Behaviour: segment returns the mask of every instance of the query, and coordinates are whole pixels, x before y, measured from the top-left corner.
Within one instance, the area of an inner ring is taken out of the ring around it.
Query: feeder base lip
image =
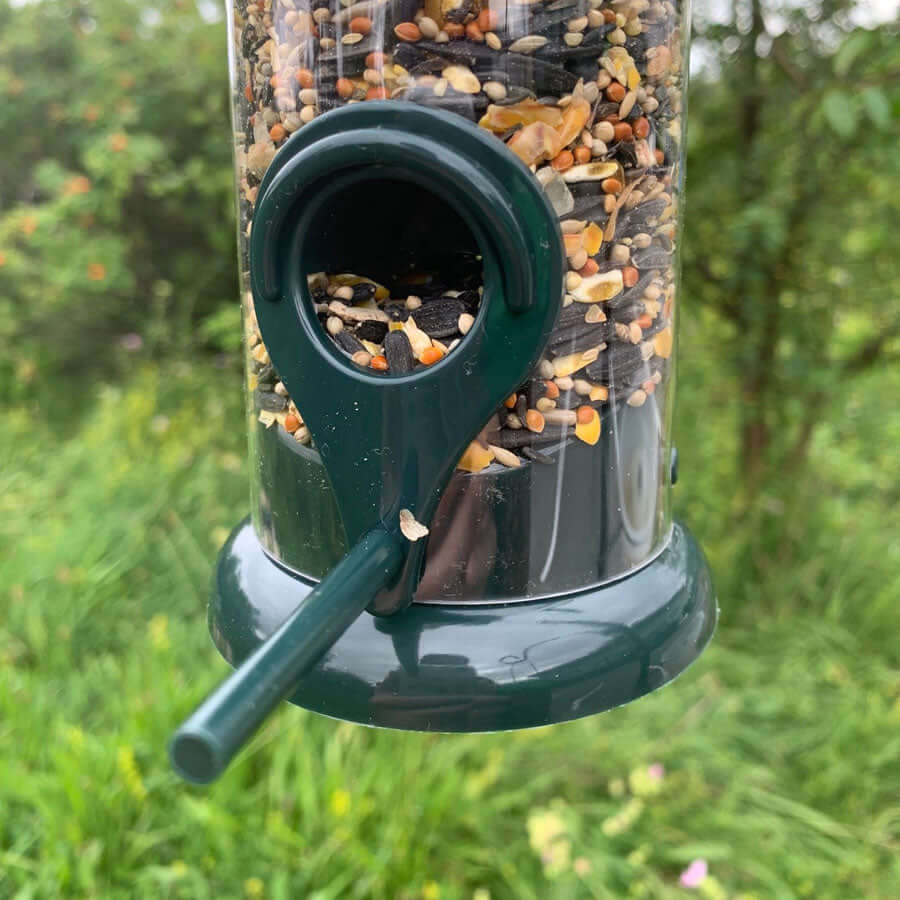
[[[644,568],[618,581],[584,592],[507,605],[437,606],[415,604],[396,616],[378,619],[364,612],[298,686],[289,701],[318,713],[371,726],[431,732],[482,732],[537,727],[595,714],[629,702],[673,680],[698,657],[714,633],[718,611],[709,569],[700,547],[683,525],[676,521],[668,547]],[[262,549],[248,520],[236,527],[220,554],[209,612],[209,627],[215,645],[230,664],[238,665],[285,620],[315,585],[281,568]]]

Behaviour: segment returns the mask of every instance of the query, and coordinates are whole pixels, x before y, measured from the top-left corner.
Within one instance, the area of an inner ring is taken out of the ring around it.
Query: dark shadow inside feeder
[[[320,310],[320,320],[337,346],[357,363],[391,374],[402,374],[438,360],[465,336],[480,305],[483,270],[481,251],[474,234],[453,206],[417,183],[391,178],[359,180],[332,194],[307,232],[304,253],[312,296]],[[426,338],[403,326],[410,317]],[[349,275],[372,280],[368,283],[350,283]],[[375,293],[374,283],[387,289],[388,297]]]

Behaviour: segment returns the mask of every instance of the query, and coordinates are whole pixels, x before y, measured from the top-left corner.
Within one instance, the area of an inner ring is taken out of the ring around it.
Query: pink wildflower
[[[698,859],[691,862],[689,866],[681,873],[679,881],[682,886],[689,888],[695,888],[700,886],[707,877],[708,873],[708,866],[706,861],[702,859]]]

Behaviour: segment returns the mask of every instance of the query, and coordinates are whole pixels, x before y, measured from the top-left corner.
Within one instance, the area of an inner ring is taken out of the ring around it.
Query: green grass
[[[682,382],[681,412],[693,427],[684,436],[678,503],[704,539],[719,575],[723,619],[713,646],[678,683],[631,706],[581,722],[528,732],[487,736],[428,736],[367,730],[285,707],[270,721],[219,783],[208,789],[185,787],[169,771],[164,746],[173,727],[227,670],[205,636],[204,609],[215,551],[247,508],[243,424],[236,378],[185,366],[140,372],[126,388],[104,388],[79,418],[45,404],[7,410],[0,420],[0,897],[371,898],[676,898],[896,898],[900,891],[900,661],[894,610],[899,591],[895,463],[887,449],[863,445],[855,422],[878,418],[876,401],[861,397],[852,428],[840,416],[818,441],[816,463],[836,492],[815,522],[804,524],[787,557],[751,581],[735,565],[747,538],[727,526],[728,440],[717,440],[731,406],[692,395],[690,371]],[[696,857],[708,860],[711,877],[696,891],[679,888],[678,875]],[[648,781],[647,765],[665,766],[662,782]]]

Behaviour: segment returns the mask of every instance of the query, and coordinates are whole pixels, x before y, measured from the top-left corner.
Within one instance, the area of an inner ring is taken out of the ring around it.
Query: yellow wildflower
[[[440,896],[440,887],[435,881],[428,881],[424,885],[422,894],[423,900],[439,900]]]
[[[504,756],[503,751],[498,748],[494,748],[488,754],[485,767],[468,778],[465,787],[466,795],[471,798],[480,796],[496,782],[502,771],[502,764]]]
[[[646,767],[640,767],[632,771],[628,778],[628,784],[632,794],[638,797],[647,797],[656,795],[662,790],[663,784],[662,767],[657,765]]]
[[[129,792],[137,800],[143,802],[147,796],[147,790],[142,780],[135,758],[133,748],[125,746],[120,746],[117,752],[117,765]]]
[[[170,641],[168,633],[168,617],[164,614],[156,614],[150,620],[148,624],[148,628],[151,644],[156,651],[163,652],[170,648]]]
[[[264,882],[259,877],[253,876],[248,878],[244,882],[244,888],[246,896],[252,900],[256,900],[264,896]]]
[[[699,887],[699,893],[707,900],[727,900],[727,892],[721,883],[715,877],[709,876],[704,880]]]
[[[70,746],[74,751],[79,752],[83,749],[84,743],[84,734],[81,728],[77,726],[67,726],[65,730],[65,736]]]
[[[571,860],[571,842],[566,833],[566,825],[561,815],[553,810],[542,810],[531,814],[526,822],[531,847],[541,857],[546,874],[550,877],[557,875],[569,868]]]
[[[643,811],[644,805],[642,800],[635,798],[627,803],[618,813],[604,821],[601,827],[603,833],[607,836],[614,836],[623,833],[631,827]]]
[[[644,846],[642,846],[628,854],[627,861],[631,866],[642,866],[647,862],[648,856],[648,849]]]
[[[184,861],[179,859],[174,861],[170,864],[170,868],[173,874],[177,877],[182,877],[188,873],[188,867]]]
[[[340,818],[346,815],[350,808],[351,802],[351,796],[349,792],[343,789],[337,789],[332,794],[330,800],[331,811],[336,817]]]

